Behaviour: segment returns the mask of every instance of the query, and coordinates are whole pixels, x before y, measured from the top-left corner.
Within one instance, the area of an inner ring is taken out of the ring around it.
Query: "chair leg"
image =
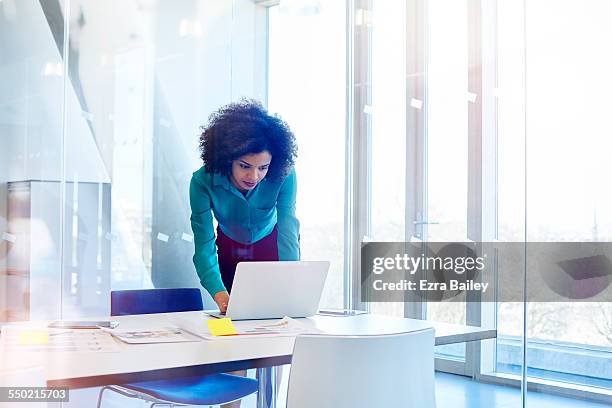
[[[127,397],[132,398],[143,400],[152,403],[148,406],[151,408],[164,406],[173,408],[183,406],[182,404],[176,405],[174,403],[166,402],[162,402],[152,401],[148,398],[143,398],[143,395],[135,394],[131,394],[120,389],[118,389],[112,386],[103,386],[100,391],[98,398],[97,408],[101,408],[101,403],[104,391],[107,390],[115,392],[119,394]]]
[[[126,397],[135,399],[144,400],[136,394],[129,393],[121,389],[119,389],[114,386],[103,386],[101,389],[98,397],[97,408],[100,408],[103,396],[104,391],[108,390],[119,394]],[[157,405],[162,405],[169,406],[172,404],[166,403],[157,403]],[[150,406],[152,407],[156,404],[155,402]]]
[[[99,394],[97,402],[97,408],[100,408],[103,396],[104,391],[107,389],[107,386],[103,386],[100,391]]]

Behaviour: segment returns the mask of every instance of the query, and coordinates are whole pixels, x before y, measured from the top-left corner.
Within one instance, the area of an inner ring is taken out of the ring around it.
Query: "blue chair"
[[[131,398],[139,398],[151,403],[150,407],[162,405],[212,405],[223,404],[238,400],[256,392],[258,388],[257,380],[226,374],[214,374],[212,375],[186,377],[108,386],[102,387],[99,394],[97,407],[101,406],[104,390],[109,390]],[[178,288],[174,289],[155,289],[111,291],[111,316],[204,310],[200,290],[196,288]]]

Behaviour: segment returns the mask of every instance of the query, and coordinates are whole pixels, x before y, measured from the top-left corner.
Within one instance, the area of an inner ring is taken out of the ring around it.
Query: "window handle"
[[[437,221],[430,221],[424,220],[416,221],[416,220],[412,222],[414,223],[412,224],[416,225],[420,225],[429,224],[429,225],[434,224],[439,224],[439,222]]]
[[[415,220],[414,222],[413,220],[413,225],[417,226],[420,225],[432,225],[439,224],[439,222],[437,221],[419,220]],[[415,239],[417,243],[418,242],[422,242],[422,237],[421,232],[417,230],[413,235],[414,236],[410,238],[413,243],[412,239]]]

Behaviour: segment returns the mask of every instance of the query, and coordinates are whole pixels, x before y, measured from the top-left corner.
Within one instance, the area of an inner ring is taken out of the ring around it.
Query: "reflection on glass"
[[[22,1],[0,2],[0,74],[0,122],[2,126],[0,164],[0,319],[7,320],[106,315],[110,289],[200,285],[192,263],[193,243],[189,220],[188,187],[192,172],[201,166],[197,150],[199,126],[204,124],[210,112],[229,101],[245,97],[265,99],[265,68],[266,8],[247,1],[235,8],[235,2],[194,0],[177,2],[73,0],[69,2]],[[69,24],[68,48],[64,51],[64,24]],[[67,17],[64,5],[71,9]]]
[[[67,173],[67,181],[110,183],[110,207],[104,215],[110,217],[110,227],[99,232],[101,239],[110,244],[110,267],[107,275],[97,277],[100,281],[110,280],[110,289],[200,286],[192,261],[193,241],[189,220],[188,188],[192,173],[201,166],[197,148],[199,127],[205,123],[210,113],[230,101],[245,97],[263,98],[265,78],[261,67],[265,60],[264,48],[253,50],[253,44],[265,40],[265,8],[247,2],[236,8],[234,2],[193,0],[171,3],[161,2],[72,0],[71,5],[70,34],[71,45],[70,68],[72,85],[78,104],[68,106],[68,117],[85,125],[79,129],[69,129],[66,155],[79,154],[87,163],[86,167]],[[112,35],[104,35],[109,25],[113,26]],[[84,243],[88,248],[96,244],[95,239]],[[108,291],[95,295],[108,298]]]
[[[36,319],[53,319],[60,316],[61,235],[59,218],[61,213],[60,181],[62,176],[63,69],[61,53],[48,29],[48,24],[39,2],[33,1],[0,3],[0,101],[0,322]]]

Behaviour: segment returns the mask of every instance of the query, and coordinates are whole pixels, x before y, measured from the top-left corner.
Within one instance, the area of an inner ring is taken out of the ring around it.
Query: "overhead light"
[[[62,76],[63,74],[63,64],[61,63],[47,62],[44,67],[43,72],[43,76]]]
[[[202,28],[201,23],[197,20],[182,19],[179,25],[179,37],[192,37],[197,38],[202,37],[203,32]]]
[[[360,26],[364,26],[371,27],[372,25],[372,17],[371,12],[370,10],[358,8],[356,11],[355,16],[355,25]]]
[[[14,21],[16,18],[17,14],[17,10],[15,2],[15,0],[7,0],[3,1],[0,1],[1,6],[3,7],[1,9],[3,13],[5,18],[10,21]]]
[[[321,10],[321,6],[320,1],[316,0],[281,0],[279,6],[279,12],[287,15],[300,16],[310,16],[319,14]]]
[[[109,56],[105,54],[103,54],[102,56],[101,54],[100,61],[101,65],[105,66],[109,64],[110,62],[111,61]]]

